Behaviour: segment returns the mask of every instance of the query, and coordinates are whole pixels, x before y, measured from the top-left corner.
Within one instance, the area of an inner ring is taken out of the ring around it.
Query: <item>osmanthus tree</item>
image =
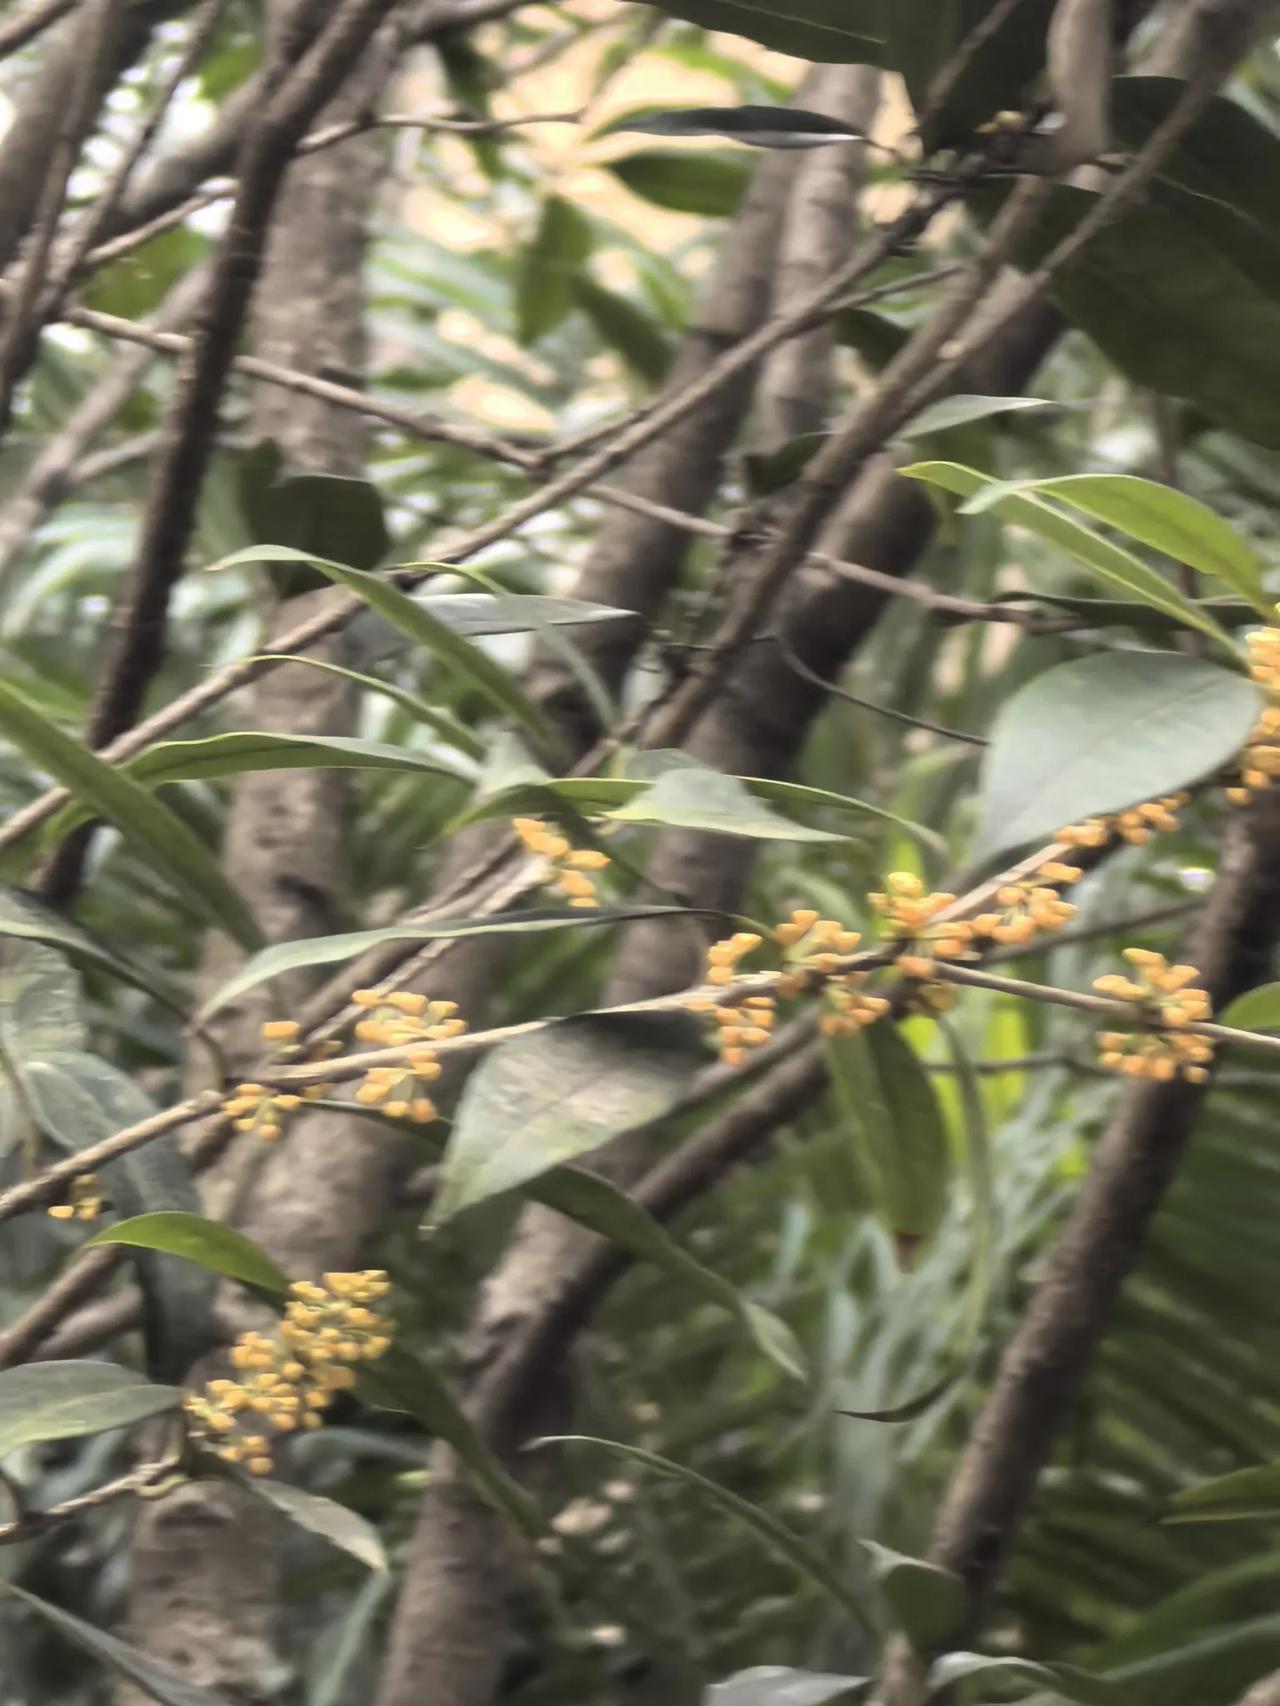
[[[1280,474],[1280,70],[1265,0],[676,0],[522,5],[519,0],[25,0],[0,19],[0,785],[0,1563],[4,1706],[690,1702],[716,1706],[1036,1700],[1258,1706],[1280,1698],[1276,1082],[1280,908],[1280,590],[1272,544]]]

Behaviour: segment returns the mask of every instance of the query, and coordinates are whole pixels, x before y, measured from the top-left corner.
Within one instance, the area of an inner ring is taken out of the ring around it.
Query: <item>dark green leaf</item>
[[[798,435],[766,453],[748,453],[744,459],[745,470],[752,493],[757,496],[765,496],[792,483],[831,435],[821,430]]]
[[[711,153],[674,150],[642,150],[606,165],[635,196],[672,211],[712,217],[728,217],[735,212],[747,183],[748,169],[742,158]]]
[[[496,1047],[469,1078],[456,1112],[453,1130],[441,1168],[441,1185],[432,1207],[432,1222],[439,1224],[467,1207],[524,1184],[560,1163],[595,1150],[614,1136],[660,1115],[676,1102],[689,1083],[697,1061],[680,1014],[589,1015],[568,1019]]]
[[[1274,1520],[1280,1513],[1280,1466],[1268,1465],[1240,1470],[1192,1485],[1175,1495],[1163,1520],[1168,1524],[1231,1521],[1250,1519]]]
[[[1051,1692],[1055,1697],[1087,1706],[1132,1706],[1116,1687],[1102,1679],[1068,1665],[1038,1663],[1016,1658],[991,1658],[978,1654],[957,1652],[944,1656],[931,1667],[928,1680],[931,1700],[954,1683],[977,1676]]]
[[[856,308],[840,311],[832,317],[831,326],[837,342],[855,350],[872,371],[879,372],[904,345],[911,334],[910,329],[887,317],[870,309]]]
[[[376,1528],[358,1513],[332,1499],[314,1494],[291,1484],[257,1476],[245,1476],[243,1483],[252,1493],[266,1501],[296,1525],[327,1540],[332,1545],[349,1553],[372,1570],[385,1573],[389,1567],[384,1546]]]
[[[672,352],[667,339],[653,318],[626,297],[599,284],[587,274],[579,273],[573,283],[574,302],[591,321],[599,338],[619,355],[627,366],[645,384],[655,386],[661,382],[669,366]]]
[[[633,1445],[590,1436],[548,1436],[532,1442],[531,1450],[551,1445],[583,1444],[598,1447],[624,1460],[638,1463],[657,1473],[687,1485],[764,1539],[769,1547],[787,1559],[803,1577],[824,1590],[843,1611],[852,1615],[862,1629],[867,1627],[867,1614],[857,1594],[815,1549],[764,1510],[683,1465]]]
[[[94,1435],[176,1408],[182,1393],[173,1387],[154,1384],[115,1363],[81,1360],[28,1364],[0,1372],[0,1460],[24,1444]]]
[[[87,931],[48,907],[26,891],[0,882],[0,936],[39,943],[62,952],[74,961],[93,966],[146,992],[165,1005],[179,1012],[185,1011],[180,993],[155,973],[138,967]]]
[[[1252,989],[1236,999],[1218,1016],[1218,1022],[1239,1029],[1265,1031],[1280,1029],[1280,983],[1273,982]]]
[[[138,857],[158,872],[194,909],[250,950],[258,945],[261,932],[223,873],[214,852],[184,823],[134,780],[106,763],[75,738],[63,732],[8,687],[0,683],[0,729],[38,765],[50,772],[87,810],[113,824]]]
[[[1014,494],[995,497],[992,507],[1001,518],[1022,526],[1062,548],[1092,572],[1159,609],[1208,634],[1230,647],[1226,634],[1202,606],[1198,606],[1149,565],[1038,498]],[[977,471],[951,462],[923,462],[901,469],[903,474],[938,486],[969,499],[997,483]]]
[[[1054,0],[1021,0],[1003,22],[976,47],[949,88],[941,107],[926,125],[922,139],[926,153],[970,137],[977,126],[1001,109],[1019,108],[1024,87],[1041,72],[1044,62],[1045,38]],[[976,27],[986,22],[992,0],[895,0],[885,10],[888,39],[884,62],[902,74],[918,116],[926,110],[934,82]]]
[[[546,335],[565,317],[573,303],[575,282],[592,249],[592,228],[573,205],[555,194],[545,199],[534,236],[522,253],[515,284],[517,337],[525,346]]]
[[[263,1249],[232,1227],[189,1212],[147,1212],[103,1228],[86,1241],[88,1245],[110,1244],[149,1249],[179,1257],[207,1270],[280,1295],[288,1291],[290,1280]]]
[[[256,460],[248,464],[240,489],[250,537],[261,543],[287,546],[306,555],[321,554],[363,570],[373,569],[386,555],[390,544],[380,493],[368,480],[327,474],[303,473],[257,478],[262,463]]]
[[[895,1620],[917,1650],[927,1653],[945,1645],[963,1626],[967,1613],[967,1596],[961,1579],[951,1572],[873,1542],[863,1541],[862,1546],[871,1559],[872,1574],[893,1612]]]
[[[229,1696],[219,1691],[190,1682],[176,1670],[125,1642],[9,1582],[0,1580],[0,1591],[10,1594],[30,1610],[48,1622],[75,1645],[116,1674],[124,1678],[162,1706],[236,1706]]]
[[[827,114],[782,106],[749,104],[735,107],[659,109],[641,116],[632,116],[606,127],[605,132],[635,132],[666,136],[694,136],[717,135],[758,147],[784,149],[806,148],[859,139],[865,133]]]
[[[661,10],[707,29],[742,35],[779,52],[826,63],[880,63],[884,49],[879,0],[658,0]]]
[[[996,719],[983,763],[981,817],[975,856],[984,860],[1011,848],[1050,837],[1058,828],[1089,816],[1115,812],[1197,782],[1237,753],[1254,725],[1262,702],[1256,688],[1245,678],[1203,660],[1170,653],[1115,652],[1081,658],[1041,673],[1005,703]]]
[[[425,941],[473,935],[530,933],[545,930],[594,927],[644,918],[679,915],[685,910],[677,907],[639,905],[587,910],[545,909],[419,924],[409,922],[375,929],[279,943],[256,954],[210,997],[199,1017],[205,1019],[262,982],[291,971],[344,961],[392,941]]]

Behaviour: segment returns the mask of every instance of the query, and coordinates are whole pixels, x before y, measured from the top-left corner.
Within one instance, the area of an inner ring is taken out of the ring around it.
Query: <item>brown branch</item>
[[[0,60],[28,44],[78,4],[80,0],[35,0],[28,8],[0,29]]]
[[[124,1255],[122,1249],[105,1246],[79,1252],[40,1296],[12,1323],[0,1333],[0,1371],[29,1360],[33,1351],[70,1315],[86,1301],[118,1266]]]

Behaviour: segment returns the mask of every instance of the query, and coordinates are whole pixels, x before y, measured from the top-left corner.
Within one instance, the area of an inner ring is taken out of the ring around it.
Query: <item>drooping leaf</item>
[[[680,1098],[699,1060],[680,1015],[647,1014],[597,1015],[562,1020],[527,1037],[516,1038],[494,1049],[469,1078],[456,1112],[453,1131],[441,1167],[441,1185],[432,1206],[432,1221],[438,1225],[465,1208],[523,1184],[555,1166],[596,1149],[619,1133],[659,1116]]]
[[[329,559],[280,549],[272,556],[312,562],[326,577],[355,594],[380,616],[416,644],[423,647],[493,704],[541,741],[550,733],[544,718],[508,671],[430,611],[428,601],[414,600],[383,576],[365,573]],[[217,569],[264,560],[264,547],[254,546],[224,558],[210,568]],[[428,568],[427,564],[413,564],[414,568]]]
[[[596,927],[644,918],[680,915],[685,908],[640,905],[586,910],[545,909],[426,923],[404,923],[373,929],[277,943],[253,956],[208,999],[199,1017],[205,1019],[262,982],[292,971],[345,961],[393,941],[426,941],[472,935],[521,934],[549,930]]]
[[[1205,633],[1229,647],[1230,642],[1214,618],[1149,565],[1038,498],[1015,494],[996,499],[992,506],[996,514],[1056,544],[1093,573],[1158,609]],[[996,482],[975,470],[950,462],[923,462],[901,469],[903,474],[938,486],[969,499]]]
[[[961,1579],[950,1571],[906,1555],[875,1542],[863,1541],[861,1545],[870,1558],[872,1575],[893,1612],[895,1621],[919,1652],[935,1651],[954,1637],[963,1626],[967,1613],[967,1596]]]
[[[376,1528],[357,1512],[332,1499],[315,1494],[292,1484],[257,1476],[244,1476],[243,1483],[250,1491],[270,1504],[292,1522],[351,1555],[375,1572],[387,1572],[389,1565],[384,1546]]]
[[[869,1166],[875,1185],[878,1212],[904,1260],[910,1261],[920,1243],[933,1235],[945,1209],[950,1189],[951,1163],[944,1120],[935,1093],[914,1051],[891,1023],[879,1022],[860,1032],[826,1038],[827,1058],[838,1108],[854,1144]]]
[[[21,1446],[35,1442],[83,1437],[122,1427],[177,1407],[182,1393],[174,1387],[151,1383],[136,1373],[113,1363],[85,1360],[31,1363],[0,1372],[0,1460]]]
[[[1274,1520],[1280,1513],[1280,1466],[1268,1465],[1239,1470],[1187,1487],[1174,1496],[1162,1520],[1167,1524],[1232,1521],[1250,1519]]]
[[[1059,828],[1084,817],[1117,811],[1196,782],[1237,753],[1255,723],[1262,701],[1248,679],[1200,659],[1170,653],[1118,652],[1094,655],[1059,665],[1034,678],[1000,708],[984,758],[976,856],[985,860],[1002,851],[1051,836]]]
[[[534,1180],[529,1194],[622,1247],[639,1260],[653,1263],[738,1317],[764,1353],[794,1379],[807,1380],[803,1355],[788,1325],[776,1315],[748,1299],[719,1274],[695,1260],[673,1240],[645,1208],[607,1179],[572,1166],[559,1165]]]
[[[0,1591],[11,1595],[29,1610],[51,1624],[57,1631],[91,1657],[131,1683],[161,1706],[236,1706],[230,1697],[220,1691],[193,1683],[167,1664],[43,1599],[16,1586],[11,1582],[0,1579]]]
[[[522,252],[515,283],[517,336],[521,344],[529,345],[553,330],[573,305],[575,280],[592,252],[591,226],[574,205],[553,193],[544,199],[535,233]]]
[[[451,716],[429,704],[419,696],[393,683],[323,659],[302,654],[266,654],[260,654],[264,661],[285,662],[321,670],[350,680],[367,690],[383,696],[391,700],[448,744],[476,760],[483,759],[487,750],[486,743]]]
[[[653,318],[625,296],[600,284],[586,273],[579,273],[573,281],[573,302],[590,320],[599,338],[619,355],[628,368],[646,385],[655,386],[661,382],[670,364],[672,353],[670,344]]]
[[[884,49],[878,0],[656,0],[663,11],[704,28],[741,35],[780,52],[826,63],[880,63]]]
[[[1253,988],[1234,1000],[1217,1018],[1220,1023],[1238,1029],[1265,1031],[1280,1029],[1280,983],[1274,982]]]
[[[947,430],[995,415],[1060,407],[1051,400],[1019,396],[996,396],[956,393],[928,406],[912,417],[898,430],[897,437],[909,439]]]
[[[667,136],[696,136],[717,135],[758,147],[778,149],[804,149],[859,139],[865,133],[827,114],[789,107],[748,104],[734,107],[659,109],[646,114],[630,116],[606,127],[605,133],[630,132]]]
[[[375,1362],[361,1367],[356,1392],[373,1405],[410,1414],[428,1434],[449,1444],[466,1466],[479,1489],[532,1540],[545,1534],[545,1525],[535,1502],[505,1469],[453,1395],[444,1379],[428,1362],[394,1346]]]
[[[195,1214],[171,1211],[144,1213],[102,1228],[86,1241],[88,1245],[110,1244],[149,1249],[175,1256],[218,1274],[241,1281],[273,1293],[286,1293],[291,1281],[264,1250],[233,1227]]]
[[[54,776],[89,812],[110,822],[138,856],[209,922],[219,926],[248,950],[257,947],[261,934],[241,899],[225,877],[216,856],[185,823],[152,797],[148,790],[101,759],[78,740],[62,731],[8,686],[0,682],[0,729],[38,765]]]
[[[638,1463],[657,1473],[686,1485],[757,1534],[775,1551],[787,1559],[803,1577],[824,1590],[843,1611],[852,1615],[860,1627],[867,1628],[867,1613],[856,1593],[813,1547],[761,1508],[680,1463],[627,1443],[582,1435],[547,1436],[531,1442],[529,1450],[554,1445],[589,1445],[603,1450],[623,1460]]]
[[[1181,490],[1131,475],[1082,474],[1040,479],[998,482],[983,488],[962,507],[962,513],[976,513],[996,505],[1005,496],[1028,492],[1058,500],[1179,561],[1226,582],[1267,619],[1273,608],[1261,590],[1262,562],[1254,548],[1208,506]]]
[[[742,158],[704,152],[654,149],[641,151],[607,163],[607,167],[631,192],[642,199],[669,210],[708,217],[729,217],[735,212],[746,186],[748,172]]]
[[[1082,1706],[1121,1706],[1125,1698],[1121,1690],[1105,1680],[1068,1665],[1039,1663],[1017,1658],[993,1658],[978,1654],[957,1652],[946,1655],[935,1662],[929,1673],[930,1700],[957,1682],[976,1676],[1050,1692],[1056,1698],[1078,1703]]]
[[[778,1666],[759,1666],[739,1673],[708,1688],[703,1695],[703,1706],[843,1706],[864,1698],[870,1679],[811,1672]]]
[[[846,839],[838,835],[792,822],[765,808],[740,779],[715,771],[687,768],[667,770],[633,799],[607,813],[614,821],[658,825],[668,828],[686,828],[758,839],[831,842]]]
[[[386,556],[390,543],[380,492],[369,480],[323,473],[286,471],[273,443],[255,446],[241,463],[240,496],[249,538],[268,544],[285,546],[305,554],[318,552],[361,569],[371,570]],[[291,576],[286,570],[283,590],[291,596],[307,588],[294,569]]]

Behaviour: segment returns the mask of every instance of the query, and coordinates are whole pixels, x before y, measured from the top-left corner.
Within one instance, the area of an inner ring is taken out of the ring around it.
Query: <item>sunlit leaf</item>
[[[703,1706],[842,1706],[863,1699],[870,1679],[802,1671],[780,1666],[759,1666],[739,1673],[722,1682],[710,1686],[703,1695]]]
[[[153,1211],[102,1228],[87,1241],[88,1245],[110,1244],[149,1249],[178,1257],[211,1271],[275,1293],[287,1292],[290,1280],[261,1248],[231,1226],[190,1213]]]
[[[1019,1658],[993,1658],[977,1654],[956,1652],[936,1660],[929,1673],[930,1700],[958,1681],[979,1676],[991,1681],[1009,1683],[1026,1689],[1047,1690],[1056,1698],[1090,1706],[1128,1706],[1125,1695],[1118,1687],[1069,1665],[1037,1663]]]

